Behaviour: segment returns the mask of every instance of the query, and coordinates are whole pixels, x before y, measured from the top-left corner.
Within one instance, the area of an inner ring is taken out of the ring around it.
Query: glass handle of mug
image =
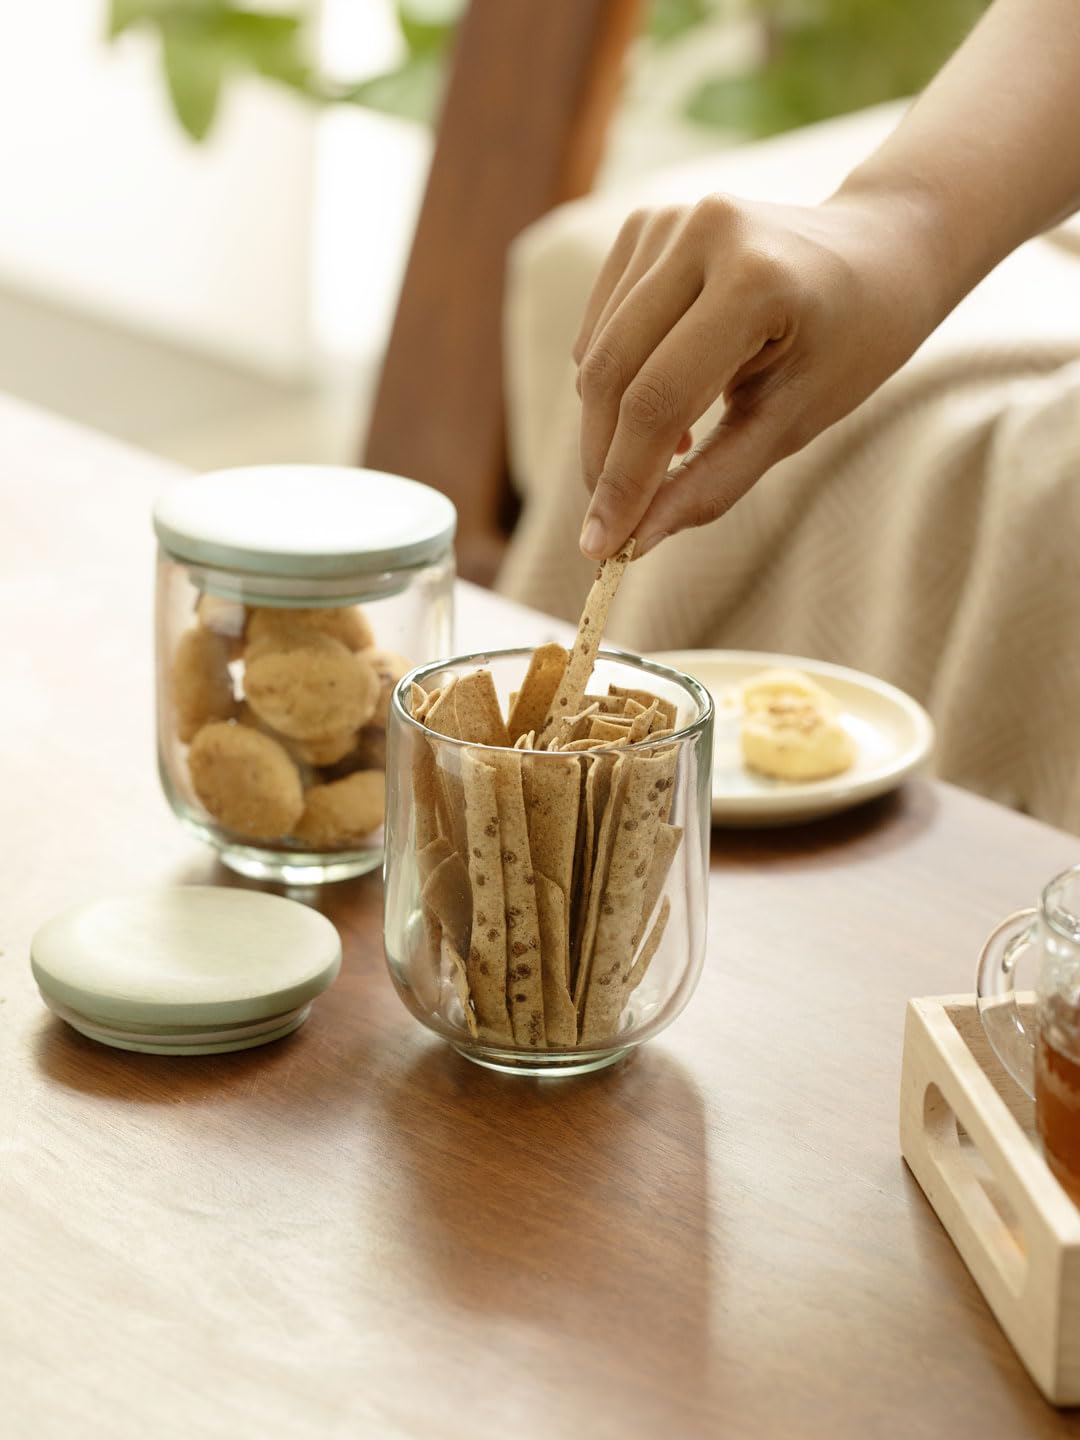
[[[1034,1039],[1025,1026],[1016,1001],[1015,974],[1019,958],[1038,940],[1034,921],[1038,911],[1029,909],[1014,913],[999,924],[986,940],[979,957],[977,973],[977,1005],[983,1028],[992,1047],[1003,1066],[1030,1098],[1034,1096]]]

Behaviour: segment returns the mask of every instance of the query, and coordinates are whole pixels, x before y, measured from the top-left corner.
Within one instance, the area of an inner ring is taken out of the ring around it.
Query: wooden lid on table
[[[93,901],[63,912],[40,927],[31,944],[31,967],[45,1003],[66,1022],[104,1044],[152,1053],[206,1054],[264,1044],[294,1030],[307,1016],[312,1000],[333,982],[340,968],[341,944],[337,930],[324,916],[297,902],[263,892],[203,886],[152,889]]]

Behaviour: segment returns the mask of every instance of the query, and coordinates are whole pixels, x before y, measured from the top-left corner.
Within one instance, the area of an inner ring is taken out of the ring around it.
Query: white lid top
[[[450,499],[426,485],[391,474],[366,469],[312,465],[275,465],[245,467],[211,472],[178,481],[164,492],[154,507],[154,529],[163,547],[175,557],[211,568],[305,579],[333,578],[400,570],[441,558],[452,543],[456,526],[456,510]]]
[[[295,901],[262,892],[206,886],[176,886],[97,900],[55,916],[37,931],[31,945],[31,965],[41,992],[84,1016],[104,1022],[141,1023],[158,1026],[251,1021],[282,1014],[310,1001],[333,981],[340,967],[341,947],[338,931],[323,915]]]

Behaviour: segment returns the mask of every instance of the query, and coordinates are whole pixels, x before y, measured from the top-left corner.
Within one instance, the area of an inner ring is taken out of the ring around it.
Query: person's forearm
[[[904,210],[929,247],[935,264],[936,307],[943,315],[1016,246],[1080,208],[1080,0],[996,0],[969,37],[909,111],[898,128],[874,155],[852,172],[834,198],[834,203],[862,203],[887,197]]]
[[[707,524],[724,514],[768,469],[849,413],[901,366],[971,288],[1015,247],[1080,206],[1080,0],[996,0],[965,43],[907,114],[893,135],[820,206],[783,206],[707,196],[694,206],[637,212],[628,218],[594,286],[574,349],[582,404],[581,471],[592,496],[580,542],[586,555],[601,560],[635,535],[639,555],[686,527]],[[719,395],[727,402],[719,422],[672,472],[672,456],[684,450],[688,433]]]

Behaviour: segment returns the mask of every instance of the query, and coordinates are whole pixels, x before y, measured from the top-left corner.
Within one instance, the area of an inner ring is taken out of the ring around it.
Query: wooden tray
[[[900,1135],[902,1153],[1020,1358],[1047,1399],[1059,1406],[1080,1404],[1080,1214],[1047,1167],[1035,1132],[1033,1103],[1000,1066],[984,1035],[973,995],[911,999],[906,1016],[901,1094]],[[1021,1009],[1029,1014],[1034,997],[1021,995]]]

